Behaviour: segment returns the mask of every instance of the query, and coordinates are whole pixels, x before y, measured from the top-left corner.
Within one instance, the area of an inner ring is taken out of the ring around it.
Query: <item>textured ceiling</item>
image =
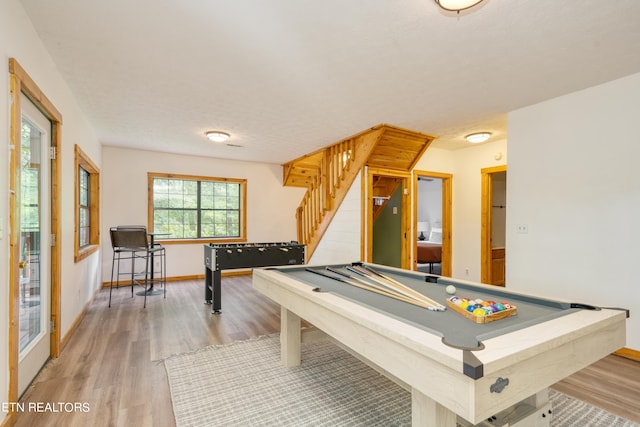
[[[507,138],[506,112],[640,71],[640,0],[489,0],[459,15],[442,12],[432,0],[82,0],[21,0],[30,19],[103,144],[117,146],[234,159],[283,163],[383,122],[439,137],[432,146],[448,149],[465,148],[464,135],[481,129],[493,132],[493,140]],[[237,147],[208,142],[203,132],[214,129],[228,131]]]

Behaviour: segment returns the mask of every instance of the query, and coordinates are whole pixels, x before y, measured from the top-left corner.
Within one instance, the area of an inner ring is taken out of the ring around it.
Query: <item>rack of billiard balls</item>
[[[517,307],[505,301],[498,303],[492,300],[486,301],[479,299],[461,298],[455,295],[448,298],[447,303],[448,307],[461,314],[468,319],[478,323],[487,323],[508,317],[517,314]]]

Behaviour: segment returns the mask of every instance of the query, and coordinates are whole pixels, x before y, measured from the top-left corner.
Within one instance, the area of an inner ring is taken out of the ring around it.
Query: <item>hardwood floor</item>
[[[611,355],[578,372],[553,386],[554,389],[577,398],[615,414],[640,424],[640,363],[620,356]]]
[[[250,276],[232,276],[223,278],[222,315],[210,315],[210,305],[204,305],[204,280],[168,283],[166,300],[159,296],[148,297],[146,310],[142,308],[142,297],[131,298],[130,287],[115,289],[111,308],[108,307],[108,288],[100,292],[59,358],[51,361],[46,365],[21,400],[28,409],[28,402],[89,402],[89,412],[57,413],[23,413],[18,416],[17,426],[174,426],[174,420],[165,368],[160,360],[173,354],[191,351],[213,344],[222,344],[279,331],[279,306],[251,290]]]
[[[16,426],[152,426],[171,427],[175,425],[165,368],[161,360],[173,354],[191,351],[213,344],[222,344],[279,331],[279,306],[252,290],[250,276],[231,276],[223,278],[222,315],[211,315],[209,306],[204,304],[203,280],[176,282],[168,284],[166,301],[160,296],[148,297],[147,308],[143,310],[141,297],[131,298],[130,288],[115,289],[112,307],[108,308],[108,289],[101,291],[59,358],[48,362],[20,401],[26,412],[19,414]],[[640,422],[640,363],[610,355],[602,361],[568,378],[555,386],[560,391],[590,402],[626,418]],[[58,412],[29,412],[29,403],[38,404],[62,402]],[[88,403],[88,411],[65,412],[64,403]]]

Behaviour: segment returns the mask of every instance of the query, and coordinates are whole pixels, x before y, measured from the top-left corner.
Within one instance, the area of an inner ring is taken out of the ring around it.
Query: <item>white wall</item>
[[[326,264],[350,262],[355,262],[361,260],[362,207],[361,194],[362,190],[361,185],[361,174],[359,174],[354,181],[340,207],[326,231],[323,237],[309,261],[309,264]]]
[[[640,228],[636,225],[640,214],[640,141],[637,134],[640,111],[640,73],[509,113],[509,164],[507,194],[509,209],[507,219],[507,282],[511,288],[603,306],[617,306],[631,309],[631,317],[627,322],[627,348],[640,349],[640,305],[637,267],[640,257]],[[515,227],[519,224],[528,224],[528,234],[516,234]]]
[[[10,103],[8,61],[11,56],[16,59],[63,116],[61,157],[62,167],[62,210],[61,218],[62,234],[57,240],[61,247],[62,258],[61,263],[61,336],[65,335],[99,285],[100,269],[99,252],[76,264],[73,260],[74,248],[74,144],[79,144],[99,168],[101,161],[101,150],[94,133],[86,121],[67,85],[62,79],[51,59],[38,37],[18,0],[2,0],[0,4],[0,130],[2,145],[0,152],[0,186],[1,190],[0,205],[0,316],[0,342],[3,349],[8,349],[8,329],[9,235],[9,179]],[[8,394],[8,360],[6,351],[0,351],[0,402],[6,402]]]
[[[415,169],[434,172],[448,173],[453,175],[452,182],[452,277],[474,281],[480,281],[481,198],[481,169],[491,167],[505,165],[507,160],[507,140],[494,141],[454,151],[450,151],[434,148],[429,148],[417,164]],[[496,153],[501,153],[501,159],[495,160]]]
[[[428,226],[424,233],[425,238],[429,239],[430,232],[433,227],[442,228],[442,179],[434,179],[433,181],[419,180],[417,190],[417,223],[426,222]],[[417,232],[420,232],[419,227]]]
[[[111,226],[131,224],[147,225],[147,172],[153,172],[200,176],[247,179],[247,242],[264,242],[297,240],[295,217],[296,210],[306,189],[282,186],[282,166],[274,164],[235,161],[119,148],[104,146],[103,151],[103,172],[104,176],[102,212],[103,282],[110,281],[112,253],[108,230]],[[167,276],[172,277],[204,275],[203,243],[193,244],[165,244],[167,255]]]

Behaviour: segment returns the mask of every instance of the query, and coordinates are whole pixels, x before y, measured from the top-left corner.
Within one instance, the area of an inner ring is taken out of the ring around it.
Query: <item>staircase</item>
[[[296,212],[298,241],[306,246],[307,260],[311,257],[357,175],[365,165],[396,170],[410,171],[426,150],[435,137],[383,124],[367,130],[310,154],[298,158],[283,165],[283,183],[287,186],[305,187],[307,190]]]

